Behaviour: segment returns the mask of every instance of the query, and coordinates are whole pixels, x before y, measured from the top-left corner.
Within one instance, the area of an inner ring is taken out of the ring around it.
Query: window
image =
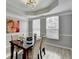
[[[55,17],[50,17],[46,19],[46,37],[48,38],[55,39],[59,39],[59,17],[57,16],[53,16]]]
[[[33,28],[33,36],[35,32],[36,35],[37,33],[37,38],[40,37],[40,19],[37,19],[33,20],[33,26],[32,24]]]

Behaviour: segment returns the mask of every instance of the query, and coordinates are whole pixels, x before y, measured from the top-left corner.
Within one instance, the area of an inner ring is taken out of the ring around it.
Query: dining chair
[[[19,35],[15,34],[17,35],[11,35],[11,40],[18,40],[19,39]],[[15,46],[16,55],[16,59],[18,59],[18,53],[21,49]]]
[[[39,41],[38,39],[30,50],[29,48],[29,59],[39,59],[40,48],[41,40],[40,38]]]
[[[44,36],[42,36],[41,40],[40,51],[40,55],[41,59],[42,59],[44,53],[44,56],[46,54],[45,47],[45,41],[46,37]],[[43,51],[43,55],[42,53]]]
[[[34,41],[35,43],[37,39],[41,39],[40,50],[40,55],[39,55],[41,59],[44,59],[42,57],[44,53],[44,56],[46,54],[45,49],[45,42],[46,36],[44,36],[37,38],[37,34],[35,32],[34,34]],[[43,54],[42,53],[43,51]]]

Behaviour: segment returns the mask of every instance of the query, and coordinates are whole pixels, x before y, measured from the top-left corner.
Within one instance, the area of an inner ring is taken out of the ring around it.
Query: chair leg
[[[16,59],[18,59],[18,52],[16,52]]]
[[[38,59],[39,59],[39,53],[38,55]]]
[[[45,48],[42,49],[42,50],[45,56],[46,52],[45,54]]]
[[[11,42],[11,58],[9,59],[13,59],[14,51],[14,46]]]
[[[42,59],[42,52],[40,48],[40,55],[41,59]]]

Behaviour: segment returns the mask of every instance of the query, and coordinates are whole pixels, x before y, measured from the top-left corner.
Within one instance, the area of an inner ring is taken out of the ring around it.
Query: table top
[[[22,41],[16,40],[11,40],[10,43],[18,47],[23,49],[27,49],[34,46],[32,45],[34,44],[27,44],[20,42]]]

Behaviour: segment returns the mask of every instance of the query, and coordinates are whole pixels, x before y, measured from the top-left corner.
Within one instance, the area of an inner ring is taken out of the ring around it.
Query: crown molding
[[[64,11],[53,14],[42,15],[40,16],[32,17],[28,18],[31,20],[36,19],[43,19],[47,17],[55,16],[59,16],[64,15],[72,14],[72,10],[66,10],[68,11]]]

